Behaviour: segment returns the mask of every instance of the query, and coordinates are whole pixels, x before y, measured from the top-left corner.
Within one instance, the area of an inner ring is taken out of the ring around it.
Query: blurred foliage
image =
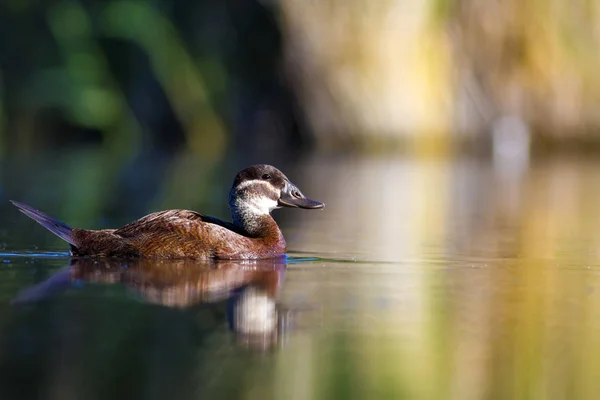
[[[278,66],[280,55],[279,32],[274,19],[274,10],[256,1],[133,1],[56,0],[50,1],[4,2],[0,7],[0,25],[5,33],[0,44],[0,132],[3,153],[32,154],[44,147],[63,149],[67,146],[86,144],[99,145],[117,159],[125,160],[143,152],[168,154],[178,150],[188,151],[204,159],[221,160],[228,149],[236,150],[237,138],[249,142],[254,138],[253,149],[269,148],[272,141],[281,147],[299,144],[295,110]]]
[[[281,0],[286,60],[309,125],[322,145],[337,145],[341,142],[364,149],[379,143],[379,147],[415,144],[415,151],[435,143],[460,143],[466,141],[486,141],[496,120],[509,116],[520,119],[534,136],[534,144],[549,140],[561,143],[600,142],[598,107],[600,103],[600,81],[597,72],[600,61],[597,49],[600,45],[600,3],[590,0],[514,1],[458,0],[350,2]]]
[[[536,138],[576,142],[598,140],[600,81],[597,77],[600,16],[598,3],[590,0],[517,2],[418,0],[345,1],[285,0],[278,2],[247,0],[166,1],[34,0],[0,4],[0,21],[4,34],[0,44],[1,101],[0,143],[3,153],[33,154],[36,148],[97,143],[122,161],[141,152],[189,152],[204,159],[222,160],[231,151],[236,155],[281,153],[307,143],[339,150],[341,145],[362,150],[374,148],[448,151],[454,143],[487,140],[496,121],[505,117],[519,118]]]
[[[539,134],[567,139],[589,136],[596,139],[600,138],[597,108],[600,102],[600,80],[596,72],[600,63],[600,56],[596,50],[600,45],[600,3],[588,0],[566,1],[559,0],[522,2],[518,1],[497,2],[464,0],[453,4],[450,13],[450,25],[455,52],[455,64],[460,72],[457,83],[464,88],[471,104],[477,102],[483,112],[478,117],[472,114],[471,126],[475,128],[499,115],[516,115],[524,119]]]

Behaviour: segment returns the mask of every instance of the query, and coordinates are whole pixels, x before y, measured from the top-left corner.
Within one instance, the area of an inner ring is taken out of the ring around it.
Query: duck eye
[[[268,180],[272,178],[270,174],[263,174],[262,177],[263,180]]]

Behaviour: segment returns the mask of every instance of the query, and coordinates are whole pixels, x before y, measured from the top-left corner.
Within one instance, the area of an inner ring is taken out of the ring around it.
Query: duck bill
[[[284,207],[290,207],[308,209],[320,209],[324,208],[325,204],[317,201],[306,198],[299,190],[296,186],[289,182],[287,182],[285,188],[282,190],[280,199],[278,201],[279,206]]]

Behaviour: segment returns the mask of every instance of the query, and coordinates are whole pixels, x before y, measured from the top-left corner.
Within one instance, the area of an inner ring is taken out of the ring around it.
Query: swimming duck
[[[275,209],[283,207],[310,209],[323,209],[323,203],[306,198],[300,191],[283,173],[273,166],[261,164],[246,168],[236,175],[229,196],[229,205],[232,217],[232,223],[187,210],[169,210],[152,213],[117,229],[92,230],[73,228],[27,205],[10,200],[22,212],[70,244],[72,256],[117,257],[189,258],[198,259],[262,259],[283,256],[286,251],[286,242],[277,224],[270,214]]]

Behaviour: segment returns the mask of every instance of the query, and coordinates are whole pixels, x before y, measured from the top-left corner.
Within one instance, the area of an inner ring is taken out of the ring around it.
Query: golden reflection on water
[[[447,161],[373,160],[331,161],[323,158],[306,169],[302,186],[305,193],[318,193],[327,206],[323,212],[301,215],[286,224],[291,249],[332,258],[290,270],[283,294],[285,301],[306,301],[321,306],[323,325],[318,333],[303,336],[288,351],[278,354],[281,369],[273,377],[293,377],[309,386],[301,391],[311,398],[339,397],[360,398],[446,398],[469,399],[492,398],[595,398],[600,389],[600,220],[598,210],[600,194],[600,163],[589,160],[536,160],[528,170],[503,171],[484,161],[470,160]],[[296,397],[274,378],[274,392]]]
[[[600,215],[596,201],[600,196],[600,163],[592,160],[538,160],[527,170],[506,173],[495,169],[492,163],[472,159],[451,161],[398,159],[334,160],[319,159],[301,169],[304,176],[300,184],[305,192],[317,194],[328,206],[320,213],[289,214],[294,222],[288,224],[295,240],[289,243],[292,249],[367,261],[404,261],[408,258],[427,260],[437,256],[451,255],[469,257],[531,257],[587,261],[600,258]]]

